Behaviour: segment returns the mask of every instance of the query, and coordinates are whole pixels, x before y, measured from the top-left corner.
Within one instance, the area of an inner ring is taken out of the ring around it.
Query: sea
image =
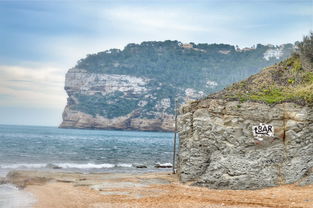
[[[172,162],[173,152],[173,133],[153,132],[125,131],[94,130],[72,129],[62,129],[55,127],[4,125],[0,125],[0,177],[4,177],[9,171],[16,170],[40,170],[59,171],[89,173],[113,172],[120,173],[154,172],[161,171],[170,171],[170,169],[162,169],[154,167],[157,164],[168,164]],[[4,184],[0,186],[0,208],[30,208],[35,199],[30,194],[20,190],[11,184]],[[143,165],[148,168],[135,168],[139,165]]]

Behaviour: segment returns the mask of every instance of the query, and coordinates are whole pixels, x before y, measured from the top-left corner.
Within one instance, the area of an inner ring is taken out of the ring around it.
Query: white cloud
[[[127,44],[121,44],[121,41],[112,41],[109,39],[103,39],[99,37],[96,37],[92,39],[86,39],[82,37],[69,38],[67,37],[54,37],[46,40],[42,46],[43,50],[47,50],[56,57],[55,60],[58,66],[62,67],[65,70],[70,69],[68,68],[74,67],[78,60],[82,58],[85,58],[87,54],[91,54],[106,50],[113,48],[122,48]]]
[[[104,21],[111,22],[114,28],[122,34],[115,34],[127,38],[132,37],[137,40],[164,40],[168,39],[177,40],[188,42],[192,41],[196,41],[199,34],[207,34],[208,38],[212,36],[218,36],[229,32],[230,28],[225,27],[231,25],[234,21],[238,21],[238,18],[231,17],[230,15],[213,12],[206,13],[195,10],[191,8],[176,8],[140,7],[115,7],[108,9],[103,9],[100,17]]]
[[[200,25],[194,23],[190,23],[188,16],[185,12],[181,11],[166,11],[157,9],[152,11],[142,8],[131,8],[133,9],[125,8],[116,8],[105,11],[105,15],[112,19],[112,21],[122,23],[122,25],[128,28],[136,27],[132,29],[145,30],[143,31],[150,30],[173,30],[195,32],[199,32],[208,31],[209,29]]]
[[[66,95],[63,89],[64,83],[64,74],[62,73],[62,69],[50,67],[39,67],[31,68],[16,66],[6,66],[0,65],[0,95],[5,95],[0,101],[0,106],[5,106],[36,107],[55,108],[59,109],[64,108],[66,101]]]
[[[261,31],[267,31],[272,23],[255,21],[255,10],[248,10],[249,6],[227,5],[221,8],[217,7],[200,9],[195,6],[170,7],[147,5],[143,6],[135,5],[121,6],[120,4],[107,6],[100,5],[96,8],[94,4],[90,4],[85,7],[80,7],[77,11],[85,17],[86,21],[82,23],[91,34],[73,34],[69,35],[57,34],[41,37],[38,51],[42,51],[61,67],[65,70],[74,66],[79,59],[83,58],[87,55],[112,48],[117,48],[121,49],[129,43],[139,43],[143,41],[155,40],[159,41],[166,40],[178,40],[183,42],[222,43],[238,45],[241,47],[247,47],[259,43],[265,43],[280,44],[284,42],[293,42],[289,39],[298,40],[299,35],[290,35],[294,31],[293,27],[288,27],[288,31],[278,37],[273,29],[272,33]],[[263,14],[256,17],[260,19],[267,15]],[[298,34],[305,29],[299,29]],[[284,30],[283,26],[278,31]],[[240,13],[240,15],[235,15],[235,13]]]

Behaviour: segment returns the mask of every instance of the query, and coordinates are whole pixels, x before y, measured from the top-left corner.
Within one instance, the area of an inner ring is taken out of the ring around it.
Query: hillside
[[[186,44],[176,41],[165,41],[163,42],[144,42],[140,44],[128,44],[123,50],[113,49],[90,55],[83,59],[79,60],[76,66],[68,71],[66,76],[65,89],[69,97],[68,102],[63,114],[63,121],[60,127],[71,128],[127,129],[169,131],[173,128],[172,122],[176,98],[180,104],[192,99],[198,99],[222,89],[226,86],[258,72],[262,68],[281,61],[289,57],[293,49],[292,43],[279,46],[265,45],[258,44],[256,47],[240,49],[232,45],[220,44],[196,44],[192,43]]]
[[[309,36],[305,36],[303,42],[297,44],[297,48],[291,57],[265,69],[260,72],[217,93],[210,95],[206,98],[187,103],[181,107],[178,119],[179,146],[178,173],[182,182],[189,182],[195,185],[218,189],[256,189],[289,184],[304,185],[313,184],[313,163],[312,159],[313,151],[313,49],[313,32]]]
[[[291,57],[273,66],[267,68],[243,81],[236,83],[220,92],[211,95],[207,98],[216,98],[229,100],[250,101],[265,102],[263,103],[274,104],[285,102],[293,102],[302,105],[313,105],[313,69],[303,69],[299,54],[293,54]]]

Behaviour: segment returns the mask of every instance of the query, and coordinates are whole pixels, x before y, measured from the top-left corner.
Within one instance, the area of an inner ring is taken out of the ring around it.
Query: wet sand
[[[37,201],[34,205],[34,208],[155,208],[260,208],[313,208],[313,185],[305,186],[287,185],[259,190],[213,190],[205,188],[186,185],[178,183],[177,176],[169,173],[127,174],[86,174],[64,173],[39,172],[29,171],[19,171],[9,177],[10,182],[14,183],[20,187],[24,187],[26,191],[30,192],[36,197]]]

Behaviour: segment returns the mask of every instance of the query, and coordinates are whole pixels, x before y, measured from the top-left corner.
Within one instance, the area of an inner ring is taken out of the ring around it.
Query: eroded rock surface
[[[297,183],[301,185],[309,184],[313,184],[313,108],[290,103],[283,103],[270,106],[266,104],[253,102],[226,101],[221,99],[207,99],[190,103],[181,108],[181,114],[179,117],[179,125],[180,147],[179,154],[178,171],[181,181],[186,182],[191,182],[195,185],[205,186],[210,188],[223,189],[255,189],[285,184]],[[264,137],[264,140],[260,142],[253,137],[252,127],[260,123],[271,124],[275,127],[274,137]]]

